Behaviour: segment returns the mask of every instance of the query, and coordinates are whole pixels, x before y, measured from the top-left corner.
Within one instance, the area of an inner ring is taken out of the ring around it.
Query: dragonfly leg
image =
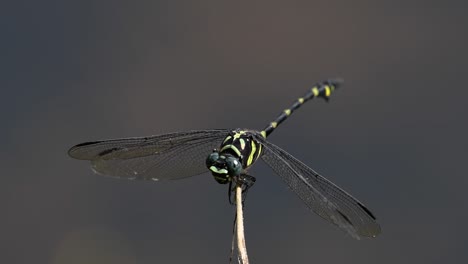
[[[243,204],[246,198],[247,192],[254,184],[256,180],[256,178],[250,175],[245,174],[241,174],[241,175],[234,177],[233,178],[230,184],[230,193],[229,197],[230,199],[230,203],[233,204],[231,197],[233,192],[235,191],[235,187],[239,185],[241,186],[242,190],[242,200]],[[234,182],[236,186],[232,187],[232,186],[232,182]]]
[[[229,180],[228,195],[229,203],[232,205],[234,205],[234,202],[232,200],[232,194],[235,190],[235,185],[233,188],[232,186],[232,181],[233,183],[232,179],[230,182]]]

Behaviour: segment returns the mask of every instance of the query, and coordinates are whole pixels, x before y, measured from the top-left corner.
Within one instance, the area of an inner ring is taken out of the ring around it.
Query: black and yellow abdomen
[[[259,137],[265,139],[284,121],[296,110],[306,102],[316,97],[321,97],[327,100],[333,91],[338,88],[341,82],[340,80],[327,80],[313,86],[304,96],[297,99],[290,107],[286,109],[275,119],[271,122],[261,131],[256,131],[245,129],[236,129],[231,131],[223,140],[219,149],[214,150],[207,160],[207,167],[212,173],[217,182],[224,184],[230,182],[232,178],[242,174],[247,175],[246,170],[255,163],[262,154],[262,145],[258,140]]]

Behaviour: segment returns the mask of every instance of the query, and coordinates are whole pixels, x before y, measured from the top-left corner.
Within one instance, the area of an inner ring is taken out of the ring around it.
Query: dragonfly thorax
[[[246,171],[260,156],[262,147],[254,138],[254,132],[252,131],[240,129],[235,129],[230,132],[223,141],[219,149],[220,150],[214,150],[208,157],[206,163],[208,168],[218,182],[224,184],[230,181],[231,177],[238,176]]]
[[[232,179],[230,177],[239,176],[243,170],[242,165],[238,158],[234,157],[233,155],[227,154],[221,154],[216,150],[215,150],[207,157],[206,164],[208,168],[212,173],[216,181],[221,184],[226,184]]]

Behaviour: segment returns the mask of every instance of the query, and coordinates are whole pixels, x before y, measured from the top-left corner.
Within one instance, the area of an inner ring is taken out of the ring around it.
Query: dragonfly
[[[103,140],[78,144],[69,149],[68,153],[72,158],[90,161],[92,170],[99,174],[135,180],[147,180],[151,181],[176,180],[210,172],[218,183],[223,184],[242,183],[247,189],[255,183],[255,178],[247,173],[248,169],[261,158],[313,212],[346,232],[354,238],[359,239],[363,237],[375,237],[382,231],[374,215],[364,204],[342,189],[281,148],[267,140],[268,136],[295,111],[308,101],[318,97],[328,101],[330,97],[342,84],[342,79],[329,79],[315,84],[301,97],[297,98],[291,106],[283,111],[261,131],[250,129],[218,129],[185,131],[152,136]]]

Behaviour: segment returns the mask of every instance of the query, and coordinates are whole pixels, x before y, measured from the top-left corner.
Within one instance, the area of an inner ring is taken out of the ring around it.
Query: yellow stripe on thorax
[[[230,135],[228,136],[227,136],[223,142],[223,144],[228,141],[228,140],[232,138]]]
[[[251,144],[251,151],[248,158],[247,163],[247,167],[251,165],[252,164],[254,160],[253,160],[256,149],[256,144],[252,139]]]
[[[237,147],[231,144],[229,145],[227,145],[223,147],[220,151],[220,152],[224,152],[223,151],[230,148],[231,149],[239,156],[237,157],[241,157],[241,153]]]
[[[256,153],[258,153],[256,158],[257,160],[260,156],[262,151],[262,146],[263,145],[259,144],[258,152]]]
[[[245,148],[245,144],[246,146],[245,140],[242,138],[239,139],[240,143],[240,146],[243,151]]]

